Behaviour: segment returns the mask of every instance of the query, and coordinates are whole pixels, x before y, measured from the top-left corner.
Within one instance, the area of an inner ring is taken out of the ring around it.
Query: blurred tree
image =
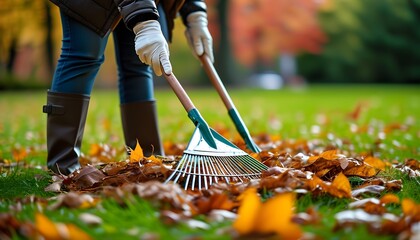
[[[16,77],[9,76],[21,76],[24,78],[30,78],[50,75],[52,67],[53,58],[52,47],[53,42],[51,35],[52,20],[49,8],[50,2],[43,0],[0,0],[0,76],[7,76],[8,81],[15,81]],[[1,84],[9,84],[13,85],[15,83],[6,83],[2,82]]]
[[[277,59],[280,54],[284,53],[288,56],[293,56],[303,51],[308,51],[314,53],[318,53],[325,40],[325,37],[318,24],[317,17],[317,12],[321,1],[307,0],[231,0],[230,17],[231,40],[234,54],[241,63],[247,66],[256,66],[257,70]]]
[[[326,45],[323,52],[318,55],[310,54],[303,55],[299,60],[301,72],[309,79],[313,81],[342,82],[374,82],[389,83],[393,82],[406,83],[420,83],[420,70],[419,66],[420,60],[420,20],[419,15],[420,0],[354,0],[350,1],[334,0],[333,6],[323,11],[320,15],[323,28],[328,36],[329,41]]]

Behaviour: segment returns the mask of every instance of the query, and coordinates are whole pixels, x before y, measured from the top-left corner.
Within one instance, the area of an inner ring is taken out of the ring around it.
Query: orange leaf
[[[89,240],[92,238],[88,234],[83,231],[76,226],[72,224],[54,223],[44,215],[41,213],[36,213],[35,218],[35,226],[38,232],[44,239],[49,240],[73,239],[84,240]]]
[[[351,193],[351,186],[349,181],[347,177],[341,172],[340,172],[333,181],[332,184],[329,189],[328,192],[333,195],[340,198],[346,197],[349,198],[352,196]]]
[[[55,224],[55,223],[50,220],[44,215],[41,213],[36,213],[35,218],[35,226],[40,235],[41,235],[46,239],[61,239],[60,233],[59,232]]]
[[[240,235],[246,235],[251,233],[268,234],[276,233],[283,239],[298,239],[301,235],[301,231],[298,225],[292,222],[293,211],[295,198],[293,193],[286,193],[277,195],[263,203],[262,204],[255,188],[248,188],[238,199],[242,200],[238,212],[238,217],[233,225]]]
[[[252,232],[254,226],[255,220],[262,205],[258,196],[255,188],[249,188],[243,192],[238,198],[241,202],[241,204],[238,210],[238,216],[236,220],[233,225],[233,226],[240,235],[245,235]]]
[[[398,197],[394,194],[392,194],[388,193],[381,197],[380,202],[384,204],[395,203],[399,203],[400,201]]]
[[[357,165],[355,166],[349,167],[344,170],[344,174],[348,176],[357,176],[365,178],[370,177],[372,177],[378,174],[380,170],[374,168],[369,165],[365,164],[358,166]]]
[[[295,198],[293,193],[286,193],[277,195],[269,199],[264,203],[262,205],[255,221],[255,230],[259,233],[265,234],[276,233],[283,239],[298,239],[301,235],[301,231],[298,225],[291,221],[293,214],[293,210],[294,206]]]
[[[402,200],[401,205],[402,203],[402,208],[404,215],[412,217],[414,221],[419,221],[420,219],[420,204],[416,204],[413,200],[406,198]]]
[[[162,160],[158,158],[154,155],[152,155],[149,157],[146,158],[151,161],[153,163],[158,164],[162,164]]]
[[[334,160],[338,158],[337,154],[337,150],[333,149],[335,150],[328,150],[323,152],[318,156],[321,157],[327,160]]]
[[[364,163],[365,163],[373,167],[381,170],[385,170],[386,165],[383,161],[378,158],[369,156],[365,160],[364,158]]]
[[[26,149],[24,148],[14,148],[13,147],[12,152],[13,159],[17,161],[18,162],[22,160],[28,156],[28,153]]]
[[[318,188],[324,188],[326,184],[325,183],[324,181],[317,176],[315,175],[313,175],[312,178],[307,181],[307,183],[311,191],[313,191]]]
[[[92,239],[89,235],[76,226],[72,224],[66,224],[66,225],[69,235],[68,239],[88,240]]]
[[[142,158],[143,160],[144,156],[143,151],[138,142],[137,140],[136,146],[134,150],[131,150],[130,156],[129,158],[131,163],[134,162],[139,162]]]

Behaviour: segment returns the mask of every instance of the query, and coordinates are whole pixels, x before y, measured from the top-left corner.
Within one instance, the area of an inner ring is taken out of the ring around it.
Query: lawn
[[[410,176],[405,172],[388,166],[402,164],[411,159],[419,161],[420,141],[420,86],[381,85],[319,85],[296,89],[288,88],[279,90],[233,89],[229,91],[234,102],[249,130],[263,149],[282,156],[293,156],[297,154],[314,155],[333,149],[350,159],[370,156],[388,164],[386,169],[374,176],[388,180],[401,180],[403,190],[388,189],[376,193],[368,192],[363,198],[371,197],[379,199],[387,194],[394,194],[401,200],[410,199],[420,214],[419,175]],[[96,239],[156,238],[165,239],[175,236],[182,239],[199,237],[204,239],[221,238],[233,238],[232,219],[227,217],[220,221],[211,220],[208,214],[199,214],[181,223],[170,224],[162,220],[162,206],[138,196],[131,196],[121,202],[101,195],[101,202],[94,205],[74,208],[53,205],[62,194],[43,191],[52,181],[51,174],[45,171],[46,148],[45,141],[45,130],[46,116],[41,112],[46,96],[45,92],[28,91],[24,92],[0,92],[0,99],[0,200],[1,224],[11,224],[12,220],[4,216],[12,216],[20,227],[12,230],[0,227],[0,237],[7,233],[17,237],[28,236],[14,231],[24,226],[38,232],[40,223],[51,224],[56,223],[75,224],[81,233],[86,233]],[[363,224],[354,224],[350,227],[337,226],[337,214],[349,209],[349,204],[357,199],[349,197],[339,198],[324,192],[320,194],[298,194],[294,203],[296,213],[306,213],[313,208],[321,216],[316,223],[299,224],[306,237],[315,236],[325,239],[365,239],[369,237],[393,239],[399,236],[396,232],[379,234]],[[127,157],[123,152],[124,146],[119,114],[118,97],[115,90],[93,90],[82,150],[87,156],[93,144],[102,144],[116,149],[115,161],[124,161]],[[162,88],[156,92],[162,138],[168,144],[186,144],[191,136],[194,128],[182,106],[170,90]],[[211,126],[236,143],[238,137],[222,103],[212,89],[192,89],[187,91],[196,106]],[[393,203],[386,206],[386,213],[404,214],[403,204]],[[100,218],[100,224],[80,220],[86,212]],[[359,177],[348,177],[353,190],[367,179]],[[275,191],[260,191],[260,197],[266,201],[274,197]],[[418,175],[418,168],[411,172]],[[303,144],[307,148],[300,148],[298,144]]]

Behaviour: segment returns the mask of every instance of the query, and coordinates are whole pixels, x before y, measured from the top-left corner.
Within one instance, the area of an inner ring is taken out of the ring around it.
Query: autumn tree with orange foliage
[[[269,62],[276,58],[282,53],[296,54],[301,51],[307,51],[312,53],[316,53],[320,51],[323,43],[326,41],[326,37],[321,30],[317,20],[317,11],[328,1],[300,0],[230,0],[230,10],[229,14],[230,20],[230,38],[232,43],[233,51],[239,62],[247,66],[252,66],[258,61]]]

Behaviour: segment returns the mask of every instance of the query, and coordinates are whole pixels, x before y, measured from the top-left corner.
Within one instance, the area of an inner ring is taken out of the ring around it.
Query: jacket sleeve
[[[190,13],[198,11],[202,11],[205,12],[207,11],[207,7],[205,1],[203,0],[185,0],[185,2],[181,8],[179,12],[182,18],[184,24],[186,25],[187,21],[187,17]]]
[[[121,14],[123,20],[126,25],[131,31],[135,25],[139,22],[150,20],[158,20],[159,16],[156,5],[154,0],[114,0]]]

